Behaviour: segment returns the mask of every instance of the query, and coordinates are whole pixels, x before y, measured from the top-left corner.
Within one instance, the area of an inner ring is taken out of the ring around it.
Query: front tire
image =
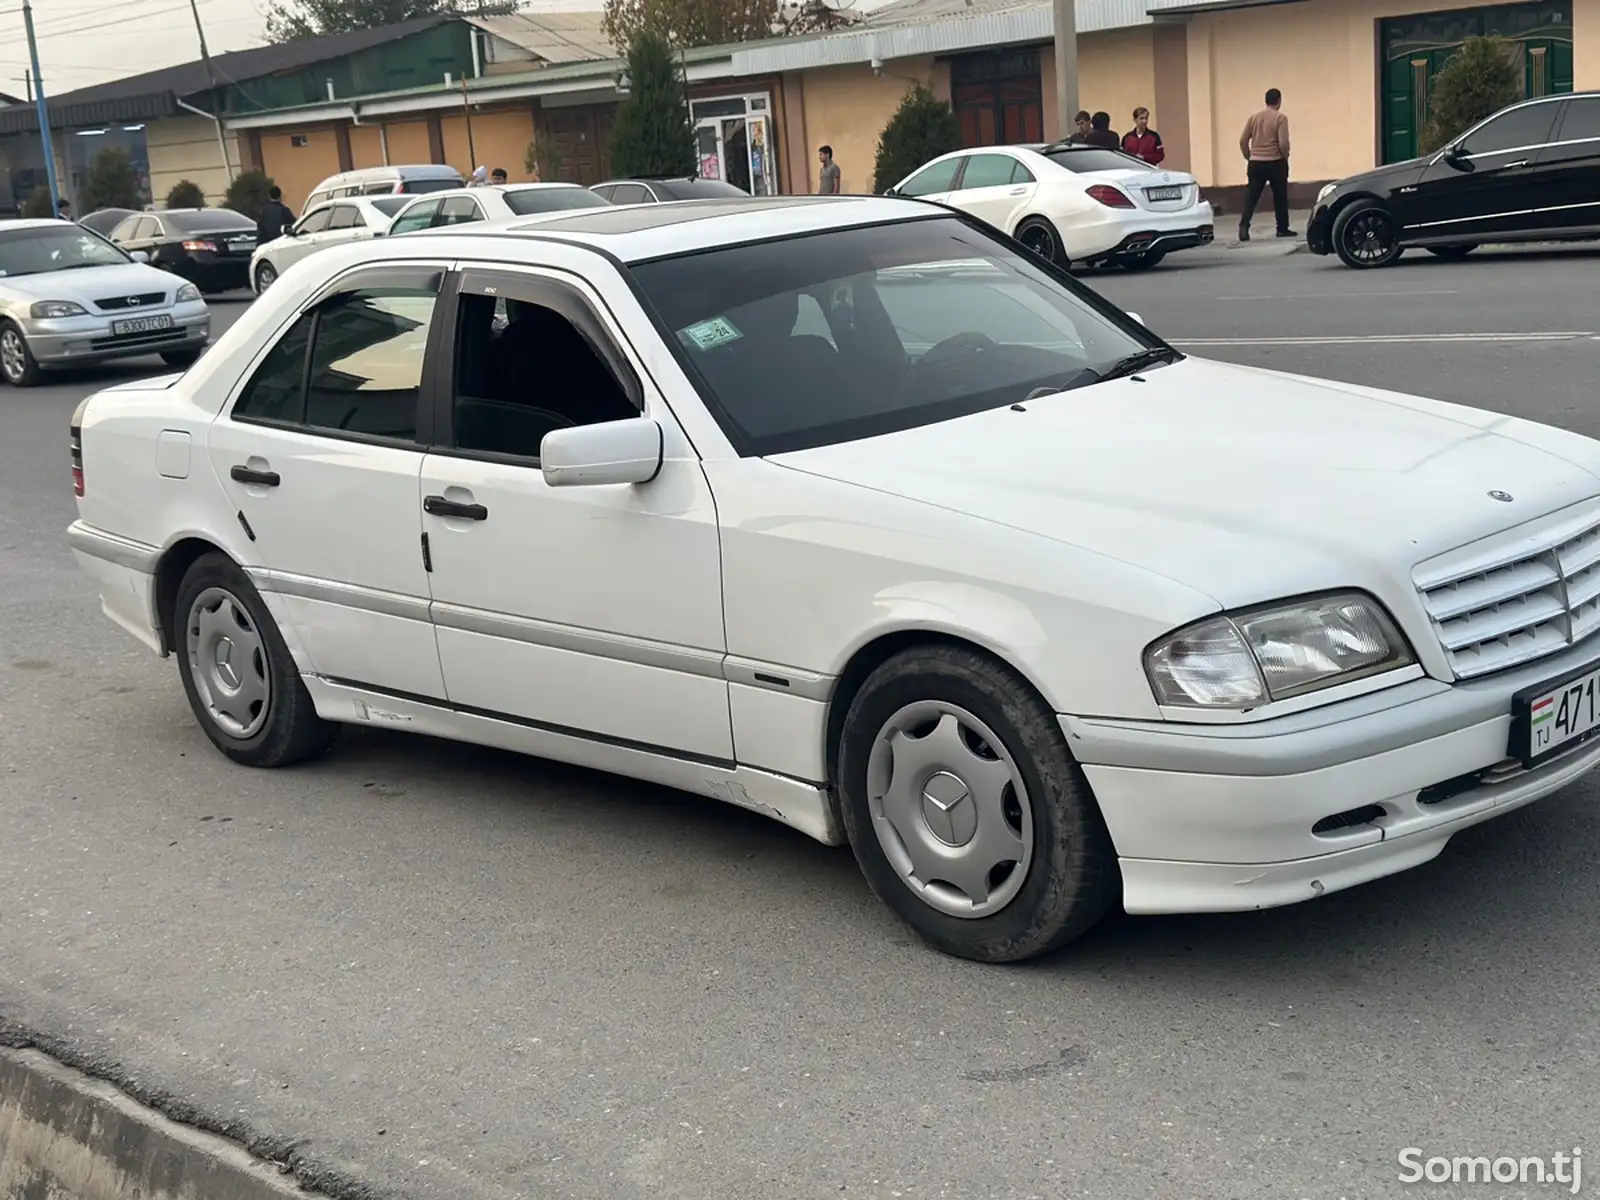
[[[1354,269],[1371,269],[1391,265],[1404,253],[1400,240],[1400,227],[1392,215],[1375,200],[1354,203],[1342,211],[1333,224],[1332,238],[1336,252],[1345,265]]]
[[[42,372],[28,345],[25,337],[18,326],[11,322],[0,325],[0,373],[12,387],[30,387],[38,383]]]
[[[874,892],[930,945],[952,956],[988,963],[1016,962],[1043,954],[1078,938],[1101,920],[1117,901],[1119,879],[1112,843],[1092,793],[1054,715],[1033,689],[1003,666],[973,649],[927,645],[897,654],[870,675],[847,710],[841,735],[838,778],[843,820],[858,862]]]
[[[263,294],[276,281],[277,273],[271,262],[262,262],[256,269],[254,280],[257,295]]]
[[[1064,249],[1059,233],[1051,222],[1041,217],[1029,217],[1018,226],[1015,237],[1027,249],[1064,270],[1070,269],[1071,261]]]
[[[172,643],[178,656],[183,685],[195,717],[214,745],[231,760],[252,767],[279,767],[314,757],[327,749],[338,734],[338,726],[320,719],[281,635],[251,581],[233,561],[221,553],[205,553],[187,571],[178,589]]]

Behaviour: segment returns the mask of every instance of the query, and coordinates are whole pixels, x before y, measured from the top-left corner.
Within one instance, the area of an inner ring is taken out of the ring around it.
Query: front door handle
[[[448,500],[443,495],[429,495],[424,498],[423,505],[424,511],[430,515],[480,521],[487,519],[488,511],[484,505],[473,503],[461,503]]]
[[[1528,166],[1528,160],[1525,159],[1506,164],[1503,169],[1512,169]]]
[[[281,481],[278,473],[270,470],[258,470],[242,465],[234,465],[230,470],[230,478],[236,482],[267,487],[278,487]]]

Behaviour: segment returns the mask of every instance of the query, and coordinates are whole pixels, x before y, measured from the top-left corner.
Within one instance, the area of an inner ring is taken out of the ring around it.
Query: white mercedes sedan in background
[[[1192,175],[1155,166],[1117,150],[1061,143],[987,147],[959,151],[936,158],[890,189],[888,194],[942,203],[968,213],[1015,237],[1031,250],[1062,267],[1116,265],[1131,270],[1150,269],[1169,253],[1210,243],[1214,238],[1213,212]]]
[[[1460,830],[1555,792],[1600,762],[1600,442],[1510,417],[1412,397],[1184,357],[1115,307],[969,217],[932,204],[873,197],[784,197],[625,207],[481,224],[325,251],[284,277],[187,374],[102,390],[77,408],[71,430],[78,511],[69,539],[108,616],[160,655],[173,654],[197,722],[224,755],[267,768],[319,755],[346,722],[494,745],[685,789],[754,810],[829,844],[849,843],[875,892],[936,948],[984,962],[1020,960],[1071,941],[1118,903],[1134,914],[1247,910],[1311,899],[1428,861]]]

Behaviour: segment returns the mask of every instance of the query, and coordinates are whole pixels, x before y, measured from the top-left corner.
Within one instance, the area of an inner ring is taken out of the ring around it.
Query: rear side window
[[[474,199],[467,196],[456,196],[444,199],[441,207],[439,225],[444,226],[478,221],[483,219],[483,215]]]
[[[914,197],[939,193],[951,190],[956,173],[963,160],[959,157],[949,159],[926,168],[911,177],[899,190],[901,194]]]
[[[408,440],[414,439],[425,351],[436,300],[435,292],[421,288],[377,287],[344,293],[299,319],[267,355],[244,389],[231,414],[236,419],[303,425],[311,430]]]
[[[1600,97],[1578,97],[1570,101],[1556,140],[1564,142],[1600,139]]]
[[[616,186],[610,198],[611,202],[616,205],[621,206],[651,202],[653,198],[650,193],[642,184],[622,184]]]
[[[334,206],[328,228],[332,230],[362,227],[363,222],[358,209],[352,205],[343,204]]]
[[[1477,130],[1467,135],[1461,143],[1466,155],[1477,156],[1505,152],[1541,145],[1547,141],[1559,104],[1546,102],[1526,105],[1495,117]]]

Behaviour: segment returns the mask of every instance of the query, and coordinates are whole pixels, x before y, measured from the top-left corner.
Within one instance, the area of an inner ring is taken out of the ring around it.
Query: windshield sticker
[[[727,318],[718,316],[691,325],[681,331],[681,336],[691,341],[702,350],[708,350],[741,338],[742,334]]]

